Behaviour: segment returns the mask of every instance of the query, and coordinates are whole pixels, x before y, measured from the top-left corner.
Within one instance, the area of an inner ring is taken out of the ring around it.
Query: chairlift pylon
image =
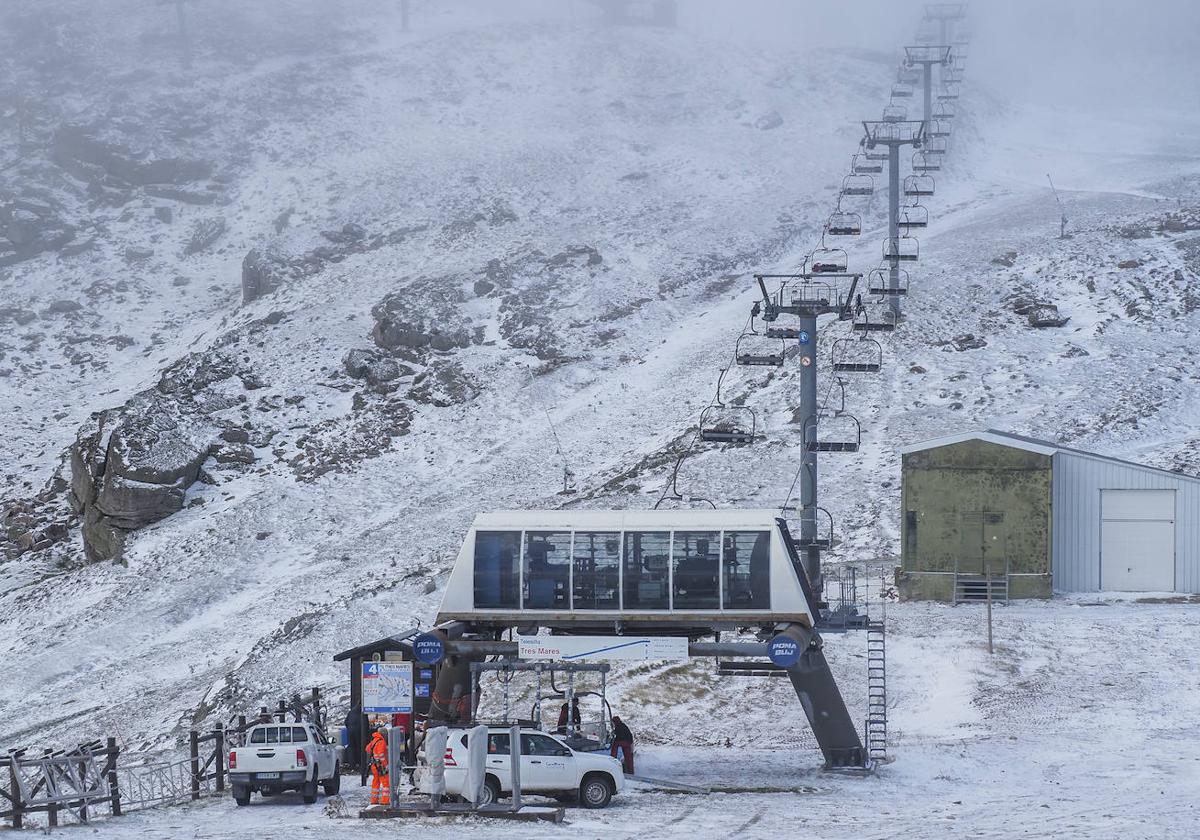
[[[844,338],[835,340],[831,349],[831,367],[834,372],[851,372],[874,373],[882,369],[883,347],[876,341],[865,337],[858,338]]]

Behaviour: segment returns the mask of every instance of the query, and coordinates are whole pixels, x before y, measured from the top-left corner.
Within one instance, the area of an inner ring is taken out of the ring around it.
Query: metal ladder
[[[867,625],[867,650],[868,704],[865,735],[864,739],[870,761],[874,763],[883,763],[887,757],[887,707],[885,623],[877,619]]]

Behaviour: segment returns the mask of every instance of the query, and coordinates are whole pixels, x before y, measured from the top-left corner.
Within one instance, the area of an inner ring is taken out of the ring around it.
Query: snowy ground
[[[651,746],[638,753],[639,774],[712,788],[707,795],[652,790],[640,783],[603,813],[569,809],[565,826],[516,825],[465,819],[380,823],[331,818],[321,806],[304,807],[291,795],[238,810],[229,799],[97,823],[94,836],[159,838],[252,836],[267,839],[312,835],[332,838],[501,836],[508,837],[669,838],[780,837],[809,832],[822,838],[1064,837],[1087,838],[1190,836],[1200,817],[1200,738],[1194,723],[1200,713],[1193,649],[1200,632],[1200,616],[1194,604],[1078,601],[997,606],[995,613],[996,654],[986,653],[982,607],[905,604],[889,607],[890,708],[894,759],[871,778],[846,777],[820,772],[815,750],[788,746],[805,724],[793,700],[772,714],[757,713],[791,692],[785,681],[751,681],[738,699],[688,704],[693,716],[719,733],[731,727],[752,727],[756,746]],[[347,777],[343,796],[351,816],[365,803],[365,791]],[[617,705],[637,729],[641,711]]]
[[[661,495],[677,448],[690,438],[754,298],[748,272],[794,268],[815,240],[866,118],[884,104],[896,54],[730,46],[688,31],[614,33],[560,20],[507,22],[491,29],[446,10],[413,36],[383,36],[371,50],[319,38],[319,56],[272,55],[231,65],[201,56],[197,93],[171,93],[223,103],[204,142],[227,152],[229,233],[211,252],[178,256],[188,224],[219,211],[180,205],[174,227],[155,222],[149,200],[95,213],[96,251],[62,260],[48,255],[0,272],[4,300],[41,312],[61,297],[87,302],[81,314],[47,314],[0,341],[3,496],[32,494],[59,468],[62,450],[91,412],[120,404],[184,354],[221,344],[264,380],[237,417],[274,436],[253,467],[192,488],[188,508],[134,537],[124,563],[76,567],[80,539],[0,565],[0,747],[113,733],[130,749],[176,747],[199,707],[227,714],[312,684],[343,700],[346,678],[333,653],[432,617],[464,528],[478,510],[570,504],[649,507]],[[1194,106],[1097,117],[1083,107],[1018,105],[1003,97],[1003,78],[968,73],[951,162],[940,175],[903,328],[885,342],[885,373],[848,382],[847,405],[865,427],[861,454],[822,460],[822,500],[838,519],[839,561],[891,566],[897,554],[898,445],[948,432],[991,425],[1194,472],[1200,469],[1194,340],[1200,316],[1197,231],[1159,231],[1164,215],[1200,207],[1200,112]],[[809,824],[819,836],[1030,836],[1187,836],[1197,817],[1195,605],[1053,603],[999,609],[996,657],[983,654],[978,610],[918,605],[889,607],[894,762],[872,780],[825,776],[789,688],[773,682],[718,681],[700,665],[627,672],[611,690],[647,742],[642,767],[656,775],[796,793],[632,794],[604,814],[571,813],[571,824],[599,836],[772,836]],[[371,344],[371,308],[389,291],[429,296],[431,289],[464,299],[449,315],[485,329],[486,341],[452,356],[479,393],[450,407],[412,402],[413,428],[323,475],[297,475],[299,454],[335,455],[389,406],[338,378],[344,352]],[[680,491],[727,506],[778,507],[796,474],[795,371],[731,373],[723,396],[748,400],[766,425],[761,446],[697,452],[680,471]],[[225,802],[140,815],[96,827],[100,836],[256,836],[402,834],[430,828],[331,821],[319,809],[268,805],[236,812]],[[243,308],[237,278],[246,249],[271,244],[309,250],[348,220],[379,233],[426,225],[399,245],[353,256]],[[504,306],[535,310],[564,349],[553,365],[501,337],[498,299],[470,291],[496,258],[511,275]],[[830,638],[829,655],[856,717],[864,707],[861,638]],[[1059,330],[1031,331],[1006,300],[1016,290],[1055,302],[1072,321]],[[866,214],[874,228],[849,248],[854,266],[872,268],[879,256],[878,197]],[[581,492],[567,500],[545,412],[552,417]],[[600,252],[599,269],[577,259],[555,274],[538,261],[583,245]],[[1043,180],[1050,170],[1062,190],[1074,237],[1058,240],[1058,210]],[[112,107],[155,99],[157,87],[129,84]],[[822,366],[846,326],[822,329]],[[949,341],[970,332],[988,346],[959,353]],[[457,822],[438,829],[448,837],[493,830]],[[146,263],[124,258],[128,245],[156,249]],[[272,236],[274,217],[294,205],[291,226]],[[520,827],[511,836],[555,835],[564,829]],[[755,127],[776,111],[780,127]]]

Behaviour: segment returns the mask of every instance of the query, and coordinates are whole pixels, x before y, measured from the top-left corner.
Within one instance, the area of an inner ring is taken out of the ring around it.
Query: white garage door
[[[1170,490],[1102,490],[1101,494],[1102,516],[1101,557],[1101,589],[1111,591],[1173,591],[1175,584],[1175,492]]]

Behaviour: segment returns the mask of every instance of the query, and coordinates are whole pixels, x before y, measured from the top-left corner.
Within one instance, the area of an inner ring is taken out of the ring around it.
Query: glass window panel
[[[720,608],[719,584],[720,532],[693,532],[675,531],[672,547],[672,557],[674,565],[673,584],[673,609],[692,609],[715,610]]]
[[[303,743],[309,741],[307,731],[302,727],[292,727],[292,735],[291,737],[292,743]]]
[[[474,565],[474,607],[494,607],[519,608],[519,578],[520,532],[481,532],[476,533]]]
[[[271,744],[279,743],[279,732],[278,727],[270,727],[265,731],[267,732],[266,739],[266,743]]]
[[[770,609],[770,532],[727,532],[724,536],[723,566],[724,572],[724,605],[725,609],[751,610]]]
[[[521,751],[523,755],[546,756],[557,756],[563,752],[563,747],[556,741],[548,736],[536,734],[521,734]]]
[[[619,599],[620,533],[576,532],[574,536],[573,561],[573,583],[574,595],[573,608],[578,609],[619,609]]]
[[[524,609],[560,609],[565,610],[569,608],[569,593],[571,532],[527,532],[524,556]]]
[[[488,752],[492,754],[510,755],[510,734],[490,734],[488,740]]]
[[[670,532],[630,532],[625,534],[624,571],[624,609],[665,610],[669,608],[669,594],[668,589],[670,554]]]
[[[261,744],[265,743],[265,737],[266,729],[260,728],[253,731],[251,734],[250,742],[254,744]]]

